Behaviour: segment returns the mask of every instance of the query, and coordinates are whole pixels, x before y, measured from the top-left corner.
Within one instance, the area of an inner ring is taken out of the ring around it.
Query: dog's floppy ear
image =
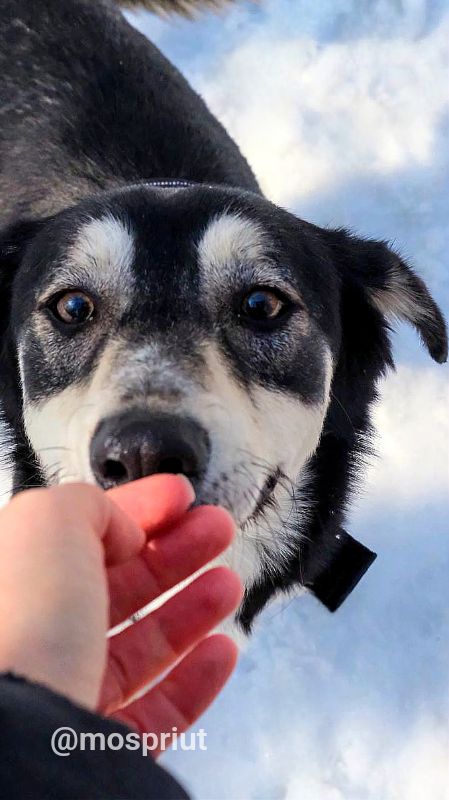
[[[48,220],[44,219],[35,220],[27,219],[15,223],[0,231],[0,334],[6,330],[8,323],[11,288],[14,277],[22,259],[27,246]]]
[[[14,272],[21,260],[26,247],[43,226],[47,223],[48,218],[43,219],[27,219],[16,222],[5,228],[0,230],[0,275],[2,279],[9,272]]]
[[[344,280],[358,287],[363,292],[369,303],[387,319],[398,319],[407,321],[414,326],[433,359],[439,363],[445,363],[448,355],[448,342],[446,325],[442,313],[432,298],[425,284],[396,252],[390,248],[386,242],[360,239],[344,230],[330,232],[330,243],[335,255],[337,266]]]

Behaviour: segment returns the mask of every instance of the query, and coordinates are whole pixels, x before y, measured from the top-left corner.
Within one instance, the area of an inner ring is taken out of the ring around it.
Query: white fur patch
[[[102,292],[129,295],[134,283],[132,268],[135,252],[134,238],[132,232],[119,220],[109,214],[97,219],[92,219],[81,227],[72,246],[68,249],[65,264],[59,269],[51,286],[46,287],[45,296],[50,296],[61,289],[78,284],[91,286],[101,294]]]
[[[24,403],[24,418],[27,435],[39,459],[47,479],[50,484],[78,481],[94,482],[89,459],[89,447],[92,436],[99,421],[116,411],[117,407],[114,379],[114,370],[120,343],[113,340],[104,350],[98,366],[92,376],[90,384],[70,386],[57,394],[35,404]]]
[[[240,258],[249,259],[253,262],[260,261],[264,256],[264,234],[260,225],[235,213],[225,213],[214,218],[205,231],[198,245],[198,251],[201,262],[212,267],[221,266]]]
[[[259,224],[237,213],[224,213],[215,217],[205,230],[197,246],[198,257],[202,275],[202,290],[208,298],[208,304],[213,308],[216,285],[225,286],[227,282],[235,283],[236,279],[243,279],[248,283],[273,286],[285,291],[291,295],[294,291],[291,285],[287,285],[273,267],[272,261],[268,255],[268,244],[266,235]]]

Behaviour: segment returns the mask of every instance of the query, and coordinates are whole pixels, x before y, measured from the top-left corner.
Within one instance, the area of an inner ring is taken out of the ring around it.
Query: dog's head
[[[6,379],[5,412],[16,439],[16,486],[82,480],[108,487],[156,472],[185,473],[195,486],[198,502],[219,503],[230,509],[240,529],[231,559],[251,589],[263,586],[263,575],[270,574],[271,587],[301,580],[300,546],[331,525],[340,524],[356,458],[368,429],[368,407],[375,394],[375,382],[391,362],[387,319],[397,317],[413,323],[435,361],[446,360],[447,342],[443,318],[421,280],[383,243],[358,239],[346,232],[319,229],[249,193],[214,187],[163,188],[143,184],[91,199],[48,219],[20,223],[5,231],[0,241],[2,372]]]

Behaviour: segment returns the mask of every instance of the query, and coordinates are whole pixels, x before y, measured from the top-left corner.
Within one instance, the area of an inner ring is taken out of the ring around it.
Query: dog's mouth
[[[241,526],[244,527],[258,519],[269,505],[272,500],[272,496],[281,476],[281,471],[278,467],[273,473],[268,476],[261,490],[255,507],[249,516],[245,520]]]

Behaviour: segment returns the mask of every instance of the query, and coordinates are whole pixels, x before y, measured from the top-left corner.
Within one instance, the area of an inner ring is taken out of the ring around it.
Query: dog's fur
[[[447,358],[447,336],[442,316],[423,283],[386,243],[360,239],[344,230],[322,230],[267,202],[236,145],[173,66],[125,20],[110,0],[3,0],[0,27],[1,145],[0,319],[2,394],[5,418],[13,439],[14,490],[71,480],[96,481],[91,444],[107,424],[118,448],[118,427],[129,416],[153,424],[188,425],[194,439],[195,458],[202,458],[195,480],[198,502],[221,503],[231,510],[240,528],[227,560],[244,578],[247,591],[238,621],[248,631],[256,614],[275,592],[311,583],[327,559],[327,543],[339,530],[370,436],[369,412],[378,381],[393,364],[388,321],[397,317],[413,324],[432,357],[440,363]],[[92,296],[96,311],[89,322],[74,328],[54,319],[55,302],[67,291],[77,290]],[[246,317],[245,298],[258,286],[271,291],[285,304],[279,318],[267,324]],[[162,0],[148,5],[191,11],[200,3]],[[155,179],[183,181],[187,184],[155,185]]]

